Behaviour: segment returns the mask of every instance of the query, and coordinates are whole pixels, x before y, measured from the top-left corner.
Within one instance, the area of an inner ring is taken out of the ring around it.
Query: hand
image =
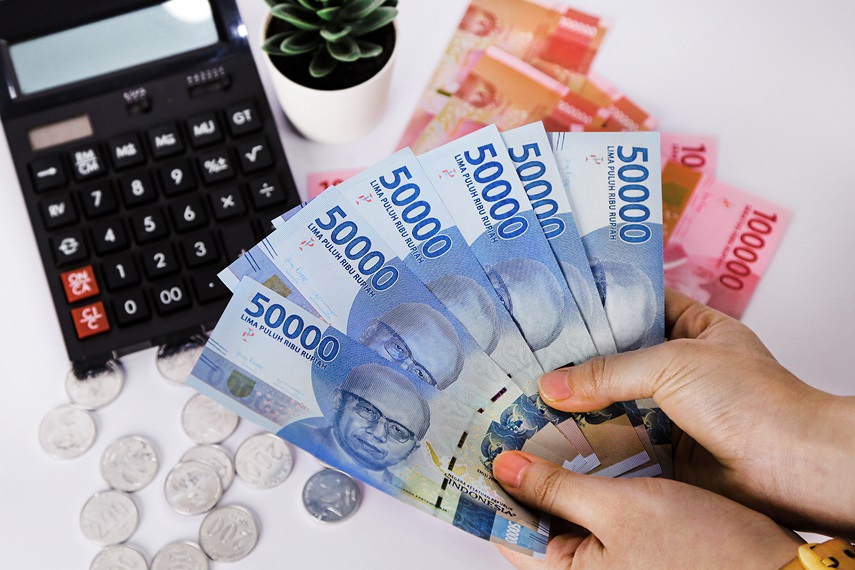
[[[577,474],[524,452],[504,452],[495,459],[493,473],[505,490],[521,502],[580,526],[551,538],[544,561],[500,547],[502,554],[519,569],[598,568],[779,568],[795,557],[802,540],[767,517],[714,493],[678,482],[661,479],[610,479]],[[561,521],[553,521],[553,528]]]
[[[665,308],[667,343],[650,348],[591,360],[575,367],[546,374],[540,379],[540,394],[549,405],[564,411],[588,411],[600,409],[616,401],[653,397],[675,424],[674,437],[674,478],[712,490],[760,511],[793,528],[852,538],[855,534],[855,486],[850,482],[855,469],[855,398],[835,397],[806,385],[779,364],[752,331],[738,321],[671,290],[666,290]]]

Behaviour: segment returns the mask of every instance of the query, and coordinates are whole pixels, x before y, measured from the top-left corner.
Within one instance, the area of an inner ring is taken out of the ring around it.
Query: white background
[[[607,18],[613,23],[593,66],[658,119],[661,130],[718,135],[720,147],[719,178],[793,210],[794,221],[742,319],[759,334],[780,361],[807,382],[834,393],[855,394],[855,346],[850,335],[855,317],[852,212],[855,208],[855,117],[854,106],[855,6],[848,0],[817,2],[670,0],[575,0],[572,6]],[[168,384],[155,370],[154,348],[123,358],[127,376],[124,390],[115,402],[95,413],[99,434],[93,448],[80,458],[64,461],[48,458],[37,442],[37,428],[47,410],[67,402],[63,381],[69,366],[4,135],[0,134],[0,229],[2,382],[0,489],[0,567],[12,569],[87,568],[99,549],[82,535],[77,522],[80,510],[91,494],[105,488],[97,463],[105,447],[124,435],[141,434],[155,443],[162,464],[154,483],[133,495],[141,511],[141,524],[130,541],[150,559],[168,541],[196,538],[201,517],[184,517],[169,509],[161,493],[165,475],[192,444],[180,427],[179,412],[193,390]],[[236,481],[220,504],[244,504],[256,514],[262,531],[259,544],[249,557],[232,565],[212,564],[213,568],[480,568],[502,568],[508,566],[491,546],[368,488],[357,516],[340,525],[323,527],[308,518],[299,501],[303,482],[320,467],[312,457],[295,449],[295,470],[278,489],[255,491]],[[360,142],[338,147],[317,145],[299,138],[280,114],[277,118],[295,180],[303,192],[308,171],[364,166],[391,154],[466,4],[464,0],[402,0],[399,19],[400,45],[388,111],[376,130]],[[266,7],[262,0],[238,1],[255,48]],[[224,444],[233,453],[244,438],[258,431],[246,422]]]

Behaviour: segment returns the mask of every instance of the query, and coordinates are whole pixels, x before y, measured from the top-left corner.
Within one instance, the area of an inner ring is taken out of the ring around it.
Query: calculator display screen
[[[205,0],[169,0],[164,3],[15,44],[9,45],[9,55],[15,70],[21,94],[30,94],[175,55],[217,43],[219,39],[210,4]]]

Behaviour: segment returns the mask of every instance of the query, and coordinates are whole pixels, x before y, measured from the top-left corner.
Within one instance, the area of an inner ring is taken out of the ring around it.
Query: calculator
[[[0,5],[0,113],[70,361],[78,373],[145,347],[181,341],[210,329],[222,313],[229,295],[216,273],[272,230],[271,219],[300,202],[278,133],[248,45],[247,32],[233,0],[90,0],[72,3],[55,0],[1,0]]]

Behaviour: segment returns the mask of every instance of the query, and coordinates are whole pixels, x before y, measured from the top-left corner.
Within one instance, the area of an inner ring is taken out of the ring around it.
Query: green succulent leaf
[[[276,0],[264,0],[271,9],[280,3]]]
[[[398,0],[386,0],[384,1],[383,6],[396,8],[398,4]]]
[[[384,7],[379,7],[370,14],[363,20],[351,24],[352,29],[351,34],[355,36],[363,35],[370,32],[378,29],[392,22],[398,13],[396,8]]]
[[[328,42],[337,42],[351,33],[351,27],[340,24],[335,22],[331,22],[322,29],[320,31],[320,36]]]
[[[286,31],[274,35],[266,39],[261,46],[263,51],[272,55],[287,55],[280,47],[282,43],[298,32],[294,31]]]
[[[322,28],[325,23],[318,17],[315,12],[296,5],[279,4],[271,10],[271,15],[287,22],[302,30],[318,30]]]
[[[281,42],[280,47],[281,51],[286,55],[298,55],[312,51],[320,46],[322,41],[318,34],[313,31],[300,31],[292,34]]]
[[[296,0],[298,3],[307,9],[313,11],[319,10],[323,6],[316,0]],[[269,2],[272,0],[265,0]]]
[[[330,22],[334,20],[338,14],[341,8],[337,7],[329,7],[317,11],[318,16],[325,21]]]
[[[343,62],[353,62],[360,58],[360,49],[355,40],[349,37],[343,37],[340,41],[327,43],[327,49],[332,57]]]
[[[363,40],[355,39],[356,42],[359,48],[360,54],[360,58],[370,58],[378,56],[383,52],[383,48],[381,45]]]
[[[376,9],[384,4],[384,0],[352,0],[342,7],[341,16],[345,21],[354,22],[367,16]]]
[[[309,67],[310,76],[311,75],[316,78],[324,77],[330,74],[337,65],[337,61],[329,54],[328,50],[321,46],[315,53]]]

